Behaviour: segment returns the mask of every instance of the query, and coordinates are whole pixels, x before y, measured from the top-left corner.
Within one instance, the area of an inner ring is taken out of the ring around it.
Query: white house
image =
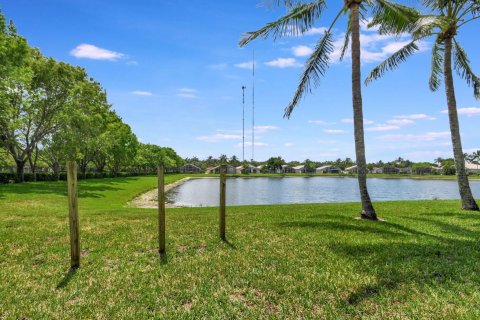
[[[352,174],[356,174],[358,173],[358,169],[357,165],[356,165],[349,167],[345,169],[345,172],[348,173]]]
[[[341,173],[342,171],[339,167],[328,165],[324,166],[323,166],[316,168],[316,172],[317,174],[326,173]]]
[[[480,164],[469,163],[465,163],[465,167],[467,174],[470,173],[476,174],[480,174]]]
[[[305,173],[306,171],[306,169],[304,165],[298,165],[300,166],[295,166],[291,168],[293,169],[295,173]]]

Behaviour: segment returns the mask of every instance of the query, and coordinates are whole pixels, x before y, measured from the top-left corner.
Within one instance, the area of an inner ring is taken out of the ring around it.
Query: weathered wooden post
[[[80,265],[80,250],[79,229],[78,206],[77,174],[77,167],[76,162],[72,161],[67,161],[67,188],[68,192],[69,212],[70,241],[71,261],[71,268],[78,268]]]
[[[158,216],[159,238],[159,251],[160,255],[165,254],[165,238],[166,240],[165,233],[165,201],[164,178],[164,168],[161,164],[158,168]]]
[[[220,170],[220,196],[219,219],[219,228],[220,238],[224,241],[226,241],[226,234],[225,236],[226,230],[226,176],[226,165],[221,165]]]

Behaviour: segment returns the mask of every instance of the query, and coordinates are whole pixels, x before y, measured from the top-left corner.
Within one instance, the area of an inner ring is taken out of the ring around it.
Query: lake
[[[286,177],[282,178],[227,178],[227,205],[283,204],[310,203],[355,202],[360,201],[357,179],[353,177]],[[368,178],[368,186],[370,195],[373,201],[404,200],[460,199],[456,180],[424,180],[403,178],[394,179]],[[167,197],[170,202],[177,206],[197,207],[202,206],[218,206],[219,200],[219,180],[215,178],[189,180],[168,192]],[[475,198],[480,198],[480,181],[469,181]]]

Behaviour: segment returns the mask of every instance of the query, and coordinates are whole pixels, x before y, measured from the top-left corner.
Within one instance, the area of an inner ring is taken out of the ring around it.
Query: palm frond
[[[315,21],[321,14],[324,8],[326,7],[325,0],[311,1],[313,2],[299,4],[289,10],[288,14],[273,22],[268,23],[265,27],[253,32],[247,32],[241,39],[239,45],[244,46],[251,41],[259,37],[267,38],[267,37],[272,36],[275,41],[278,37],[289,36],[297,36],[302,34],[314,26]]]
[[[476,99],[480,99],[480,80],[473,72],[469,64],[470,62],[465,51],[454,38],[454,52],[453,50],[454,58],[454,68],[458,75],[466,81],[469,86],[473,86],[474,91],[474,95]]]
[[[415,24],[411,32],[413,38],[420,38],[429,36],[435,33],[435,31],[445,29],[449,22],[445,17],[437,15],[421,15],[415,22]]]
[[[416,43],[417,40],[412,40],[412,41],[393,54],[379,65],[373,69],[367,78],[366,77],[365,84],[367,85],[373,81],[383,76],[387,71],[392,70],[398,67],[400,63],[404,62],[407,58],[415,53],[419,49]]]
[[[349,15],[347,26],[347,30],[345,34],[344,41],[344,43],[341,50],[340,60],[341,62],[344,58],[345,53],[349,46],[350,39],[351,33],[351,24],[350,17]]]
[[[444,59],[443,55],[444,47],[440,34],[439,36],[438,34],[436,40],[432,48],[432,52],[431,71],[429,81],[429,87],[431,91],[437,91],[440,86],[442,81],[443,67],[443,63]]]
[[[377,0],[373,6],[373,18],[368,27],[379,26],[379,34],[399,34],[411,31],[414,27],[417,20],[420,15],[420,13],[415,9],[385,0]]]
[[[333,38],[332,34],[329,29],[319,41],[314,51],[307,61],[306,66],[301,76],[299,85],[298,86],[293,99],[285,109],[284,117],[289,118],[293,110],[306,92],[311,92],[312,82],[314,87],[319,87],[321,77],[323,77],[329,65],[329,55],[334,51]]]

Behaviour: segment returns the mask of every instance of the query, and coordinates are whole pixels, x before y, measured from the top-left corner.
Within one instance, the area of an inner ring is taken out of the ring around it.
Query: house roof
[[[480,163],[479,165],[472,163],[465,163],[465,168],[471,170],[480,170]]]
[[[293,169],[300,170],[298,169],[302,169],[306,166],[304,165],[300,165],[298,166],[294,166]]]
[[[357,165],[355,165],[350,167],[349,167],[344,170],[352,170],[357,168]]]

